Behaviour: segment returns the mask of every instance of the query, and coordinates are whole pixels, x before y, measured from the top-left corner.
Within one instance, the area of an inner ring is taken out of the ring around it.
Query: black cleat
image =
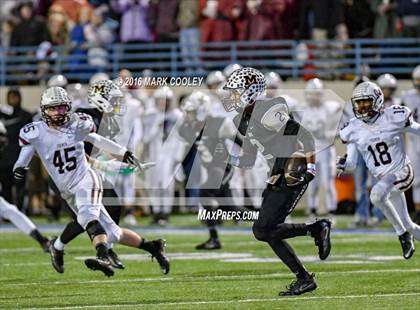
[[[115,253],[112,249],[108,249],[108,253],[109,259],[112,265],[112,267],[120,269],[125,269],[125,267],[124,265],[119,258],[116,252]]]
[[[102,271],[107,277],[110,277],[114,275],[114,273],[111,262],[108,258],[104,258],[96,257],[98,258],[90,259],[86,259],[85,262],[86,267],[87,267],[93,271],[98,270]]]
[[[319,256],[321,260],[324,260],[329,256],[331,249],[330,233],[331,229],[331,221],[330,221],[326,219],[322,219],[317,221],[312,225],[316,225],[318,226],[316,230],[316,232],[312,233],[312,237],[313,236],[315,240],[315,244],[318,248],[319,252]]]
[[[64,262],[63,257],[64,255],[64,251],[61,251],[56,249],[55,250],[54,243],[57,238],[58,237],[53,237],[49,242],[49,250],[51,258],[51,262],[54,269],[59,273],[64,273]]]
[[[414,253],[415,252],[415,248],[412,234],[406,231],[405,233],[399,236],[399,240],[401,244],[403,252],[403,257],[406,259],[410,259]]]
[[[214,250],[221,249],[222,247],[221,242],[217,239],[213,239],[211,238],[205,242],[200,244],[195,247],[198,250]]]
[[[170,270],[170,262],[168,258],[166,257],[165,253],[166,241],[162,239],[156,239],[158,240],[149,241],[153,244],[153,249],[149,251],[152,256],[152,261],[154,257],[155,258],[159,264],[161,269],[164,274],[168,274]]]
[[[289,286],[286,286],[286,291],[283,291],[279,292],[279,296],[294,296],[303,294],[314,290],[318,287],[314,278],[315,274],[311,274],[309,278],[307,279],[297,279],[293,281],[292,282]]]

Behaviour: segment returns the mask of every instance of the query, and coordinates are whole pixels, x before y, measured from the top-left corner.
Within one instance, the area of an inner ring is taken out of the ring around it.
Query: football
[[[285,167],[285,180],[288,185],[293,185],[297,183],[306,171],[307,164],[306,157],[303,153],[299,152],[294,152],[291,156],[287,161]]]

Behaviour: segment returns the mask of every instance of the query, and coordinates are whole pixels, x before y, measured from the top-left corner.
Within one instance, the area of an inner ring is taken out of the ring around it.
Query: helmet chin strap
[[[375,114],[368,119],[363,121],[366,123],[370,123],[371,124],[375,122],[378,118],[380,114],[379,112],[373,111]]]

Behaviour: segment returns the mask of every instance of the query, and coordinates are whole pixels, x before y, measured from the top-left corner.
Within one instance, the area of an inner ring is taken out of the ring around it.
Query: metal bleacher
[[[361,39],[344,41],[295,41],[291,40],[216,42],[202,44],[183,48],[177,43],[137,44],[114,44],[105,47],[106,52],[101,65],[92,65],[86,52],[76,54],[64,47],[53,47],[46,56],[41,59],[36,57],[37,47],[25,47],[0,49],[0,85],[10,85],[25,81],[36,83],[58,73],[64,74],[68,79],[80,82],[86,82],[94,72],[106,72],[115,77],[122,68],[130,69],[136,77],[146,69],[151,69],[156,76],[203,76],[210,71],[220,69],[231,63],[238,62],[245,66],[251,66],[265,70],[274,70],[286,78],[298,79],[310,74],[333,79],[339,79],[346,75],[359,75],[362,65],[368,65],[373,76],[385,73],[391,73],[408,79],[413,68],[420,63],[420,38],[394,38],[392,39]]]

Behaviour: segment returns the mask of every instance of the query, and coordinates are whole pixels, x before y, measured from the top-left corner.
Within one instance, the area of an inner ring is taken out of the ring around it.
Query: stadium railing
[[[345,41],[309,41],[278,40],[270,41],[240,41],[201,43],[197,46],[183,46],[178,43],[131,44],[112,44],[94,52],[80,49],[72,50],[66,47],[53,47],[49,50],[40,51],[40,47],[17,47],[0,50],[0,85],[18,84],[23,81],[35,83],[47,79],[52,75],[61,73],[71,80],[86,83],[94,72],[106,72],[115,78],[121,69],[130,69],[134,76],[140,76],[145,69],[151,69],[154,76],[205,76],[209,71],[221,69],[231,63],[239,63],[245,66],[251,66],[264,70],[274,70],[284,77],[298,79],[307,76],[316,75],[324,78],[339,79],[349,75],[360,75],[364,66],[368,66],[372,75],[391,73],[401,77],[408,77],[414,67],[420,63],[420,38],[395,38],[391,39],[357,39]]]

